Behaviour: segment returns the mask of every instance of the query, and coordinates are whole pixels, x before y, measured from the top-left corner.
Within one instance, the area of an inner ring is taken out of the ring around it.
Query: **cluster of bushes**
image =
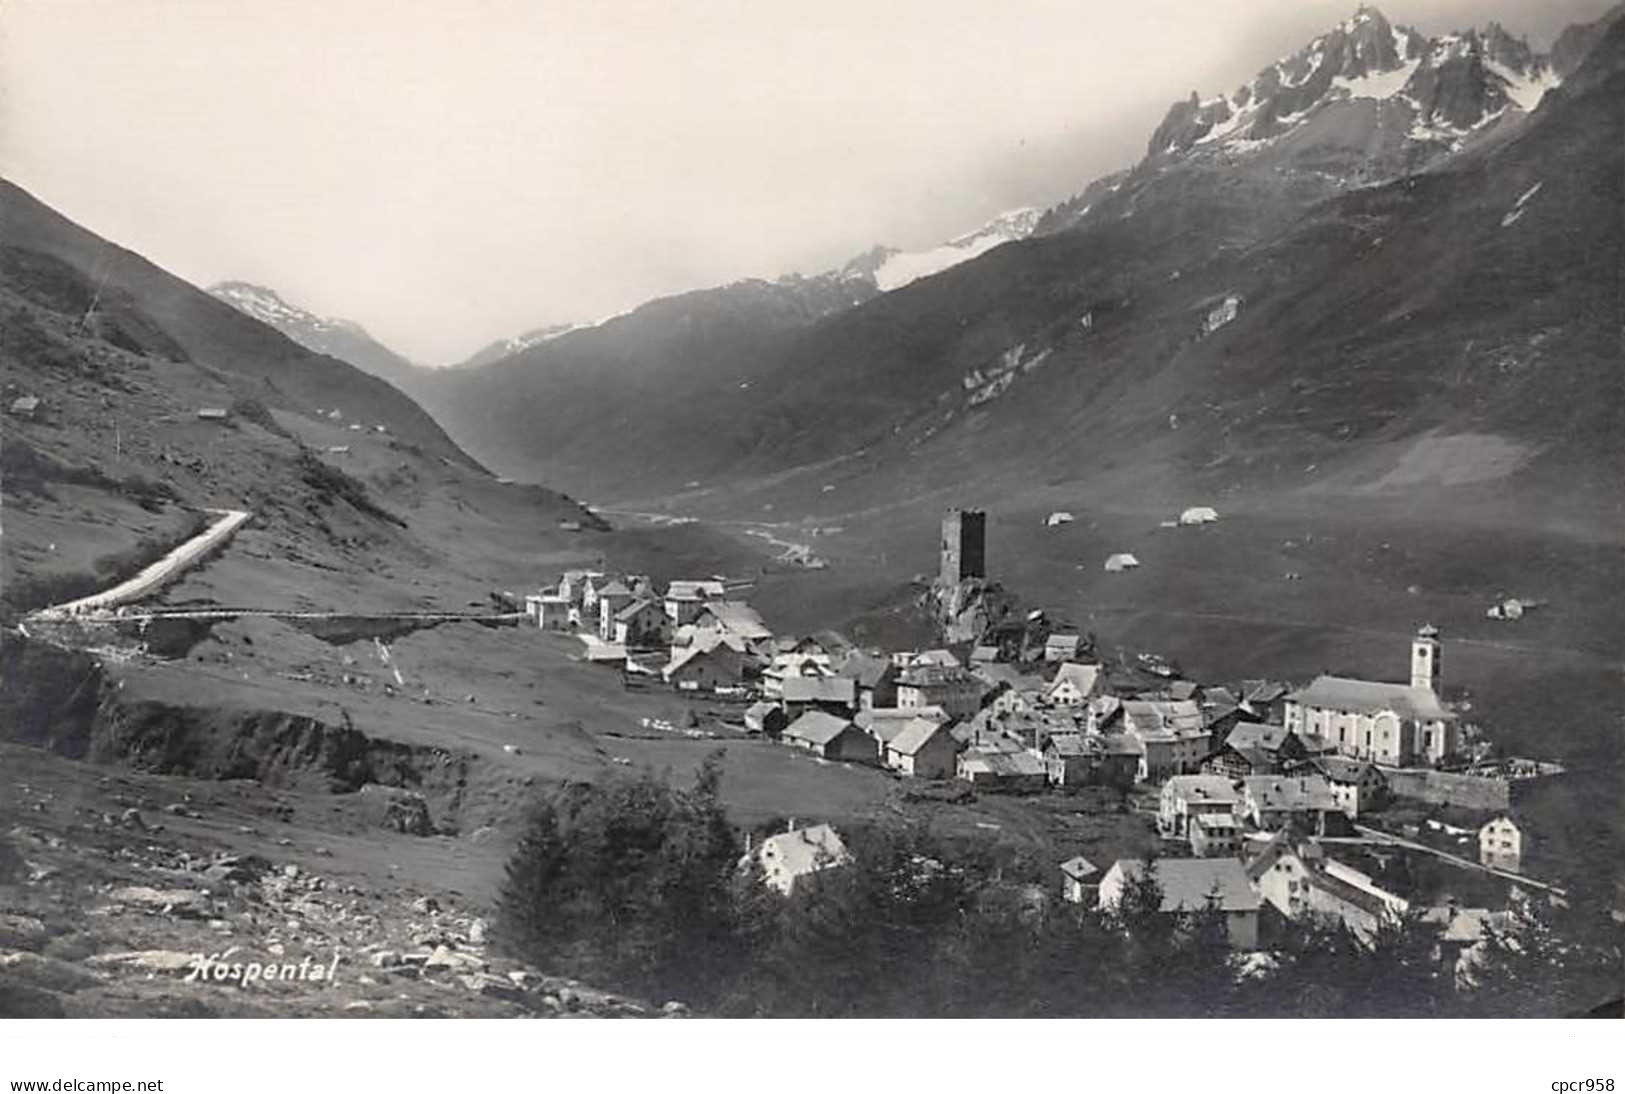
[[[340,469],[327,464],[308,449],[302,449],[297,462],[297,468],[301,481],[313,491],[322,504],[331,505],[336,500],[342,500],[359,512],[404,528],[407,524],[402,518],[384,509],[373,501],[365,485],[357,479]]]
[[[1477,992],[1460,992],[1441,966],[1432,934],[1410,922],[1363,942],[1340,928],[1305,923],[1286,926],[1269,959],[1245,970],[1229,949],[1219,913],[1165,916],[1153,866],[1110,916],[1067,903],[1031,875],[977,847],[952,844],[917,826],[900,822],[842,831],[853,862],[803,879],[787,899],[763,884],[717,797],[720,771],[715,760],[704,765],[693,788],[673,790],[650,774],[599,785],[571,784],[537,804],[511,861],[498,915],[499,939],[514,955],[537,965],[654,998],[677,998],[720,1015],[757,1017],[1428,1016],[1522,1013],[1556,1015],[1591,1006],[1617,988],[1586,967],[1609,954],[1618,969],[1618,938],[1588,948],[1562,941],[1540,911],[1539,943],[1491,946]]]

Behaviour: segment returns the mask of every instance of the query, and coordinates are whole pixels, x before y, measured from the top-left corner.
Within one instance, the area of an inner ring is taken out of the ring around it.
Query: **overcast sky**
[[[1355,0],[985,0],[822,0],[815,4],[759,0],[444,0],[8,0],[0,10],[0,135],[4,173],[73,219],[202,286],[229,277],[261,282],[315,311],[357,319],[398,352],[434,365],[462,358],[488,341],[546,323],[599,318],[657,295],[754,276],[827,269],[876,243],[923,247],[972,228],[1004,208],[1054,202],[1137,157],[1169,102],[1192,91],[1227,91],[1352,13]],[[1542,49],[1566,23],[1598,16],[1612,0],[1412,0],[1382,6],[1390,19],[1432,33],[1497,19]]]

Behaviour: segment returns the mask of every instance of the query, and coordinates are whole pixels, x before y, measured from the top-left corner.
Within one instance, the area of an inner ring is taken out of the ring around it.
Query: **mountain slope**
[[[630,330],[576,332],[491,367],[459,376],[428,399],[442,421],[486,459],[518,474],[565,482],[600,497],[650,498],[695,482],[710,485],[888,451],[937,451],[971,422],[981,438],[962,442],[984,467],[1011,461],[987,436],[1009,417],[999,409],[1025,389],[1044,393],[1017,431],[1053,429],[1075,414],[1093,420],[1116,397],[1136,406],[1133,420],[1179,414],[1180,395],[1143,381],[1175,360],[1208,352],[1199,342],[1211,311],[1224,323],[1252,313],[1279,287],[1250,289],[1309,211],[1328,201],[1515,142],[1561,85],[1557,67],[1498,26],[1427,39],[1367,9],[1265,71],[1232,96],[1175,104],[1136,168],[1105,177],[1028,225],[1022,238],[852,307],[804,312],[797,322],[752,322],[726,332],[677,317],[669,329],[641,326],[635,351],[620,344]],[[1353,271],[1317,261],[1311,244],[1291,259],[1337,285]],[[881,248],[854,264],[853,271],[873,277],[897,256]],[[1023,452],[1037,441],[1019,435],[1010,440]],[[1119,429],[1121,414],[1090,428]],[[1515,300],[1502,317],[1525,313]]]
[[[225,281],[209,287],[209,294],[277,330],[312,352],[336,358],[407,391],[420,369],[376,340],[360,324],[344,319],[322,317],[286,301],[272,289],[240,281]]]
[[[90,308],[112,327],[134,332],[132,346],[193,362],[203,368],[253,381],[255,397],[265,404],[307,410],[338,410],[345,421],[384,426],[392,436],[421,447],[425,451],[472,467],[470,459],[417,404],[388,383],[331,358],[315,354],[275,330],[168,273],[139,256],[98,237],[61,216],[12,183],[0,179],[0,244],[15,263],[30,264],[41,260],[68,269],[92,287]]]

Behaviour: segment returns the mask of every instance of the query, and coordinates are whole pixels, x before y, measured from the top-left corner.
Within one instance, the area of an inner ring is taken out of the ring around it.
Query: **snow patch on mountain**
[[[874,283],[881,291],[891,291],[969,260],[1005,243],[1028,238],[1043,212],[1035,208],[1021,208],[1000,215],[977,230],[958,237],[929,250],[916,252],[891,252],[873,270]]]
[[[1333,87],[1346,92],[1349,99],[1369,99],[1384,101],[1393,98],[1405,88],[1422,62],[1419,58],[1408,62],[1401,67],[1388,72],[1372,72],[1363,76],[1351,78],[1338,76],[1332,82]]]
[[[1527,113],[1532,112],[1537,108],[1547,91],[1559,85],[1561,81],[1547,64],[1531,65],[1527,71],[1519,72],[1499,62],[1491,60],[1486,62],[1486,67],[1504,82],[1506,95],[1521,109]]]

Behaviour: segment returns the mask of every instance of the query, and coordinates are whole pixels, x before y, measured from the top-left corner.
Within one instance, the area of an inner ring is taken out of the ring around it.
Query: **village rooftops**
[[[859,711],[852,720],[859,728],[884,743],[891,743],[902,730],[914,721],[923,719],[945,725],[949,720],[945,712],[939,705],[921,708],[875,708]]]
[[[1171,776],[1164,785],[1164,793],[1172,797],[1182,798],[1189,802],[1197,802],[1232,805],[1240,800],[1241,794],[1231,779],[1222,776],[1188,774]]]
[[[993,751],[980,745],[973,747],[963,754],[961,761],[966,771],[973,773],[986,773],[998,777],[1041,777],[1048,773],[1042,760],[1023,749],[1018,751]]]
[[[682,580],[670,582],[666,593],[666,600],[687,601],[696,601],[710,599],[721,599],[725,594],[725,586],[721,580]]]
[[[1242,780],[1246,793],[1261,811],[1285,811],[1289,812],[1312,811],[1330,812],[1339,808],[1337,799],[1329,783],[1320,775],[1300,776],[1256,775],[1246,777]]]
[[[721,601],[708,604],[702,616],[709,615],[723,629],[751,641],[772,637],[772,633],[758,613],[744,601]]]
[[[1081,881],[1099,873],[1099,869],[1085,857],[1078,855],[1060,864],[1060,868],[1064,875],[1074,880]]]
[[[1315,761],[1314,767],[1331,782],[1347,784],[1358,784],[1373,767],[1369,762],[1342,756],[1322,756]]]
[[[916,663],[903,670],[899,678],[899,683],[907,686],[924,687],[941,686],[973,682],[977,679],[967,670],[957,664]]]
[[[1456,717],[1441,705],[1436,694],[1430,688],[1403,684],[1366,681],[1323,674],[1307,687],[1290,695],[1290,700],[1305,706],[1341,711],[1372,713],[1388,711],[1419,721],[1451,721]]]
[[[1069,683],[1076,687],[1083,696],[1088,697],[1097,685],[1101,671],[1101,666],[1096,664],[1065,663],[1061,665],[1047,690],[1053,691],[1064,684]]]
[[[850,721],[821,711],[809,711],[799,717],[783,731],[783,737],[803,741],[816,745],[824,745],[834,740],[854,724]]]
[[[818,703],[822,702],[852,705],[856,702],[855,683],[852,679],[843,677],[823,677],[789,676],[782,681],[782,700],[787,703]]]
[[[1282,726],[1248,722],[1241,722],[1236,725],[1225,739],[1225,744],[1240,751],[1250,749],[1256,749],[1271,753],[1280,751],[1290,733]]]
[[[859,687],[873,688],[879,685],[894,668],[889,659],[858,653],[854,653],[846,659],[838,671],[837,675],[854,680]]]
[[[636,599],[616,612],[613,618],[619,622],[628,622],[635,618],[639,613],[651,608],[658,608],[657,602],[649,599]]]
[[[1161,910],[1165,912],[1198,912],[1209,908],[1216,897],[1218,910],[1228,912],[1258,911],[1262,900],[1252,887],[1240,860],[1228,858],[1166,859],[1156,861],[1154,876],[1162,893]],[[1137,880],[1143,875],[1145,865],[1142,860],[1119,859],[1114,865],[1126,881]]]
[[[1430,907],[1421,914],[1420,921],[1424,924],[1439,928],[1441,941],[1465,943],[1476,943],[1483,940],[1488,930],[1503,929],[1511,918],[1508,912],[1496,912],[1481,908],[1461,908],[1451,905]]]
[[[887,744],[889,749],[902,755],[915,755],[940,732],[947,732],[942,724],[934,719],[916,718],[904,724],[901,728]]]
[[[1205,733],[1200,707],[1194,701],[1124,700],[1122,706],[1125,721],[1128,727],[1138,734],[1152,736],[1164,735],[1173,736]]]

